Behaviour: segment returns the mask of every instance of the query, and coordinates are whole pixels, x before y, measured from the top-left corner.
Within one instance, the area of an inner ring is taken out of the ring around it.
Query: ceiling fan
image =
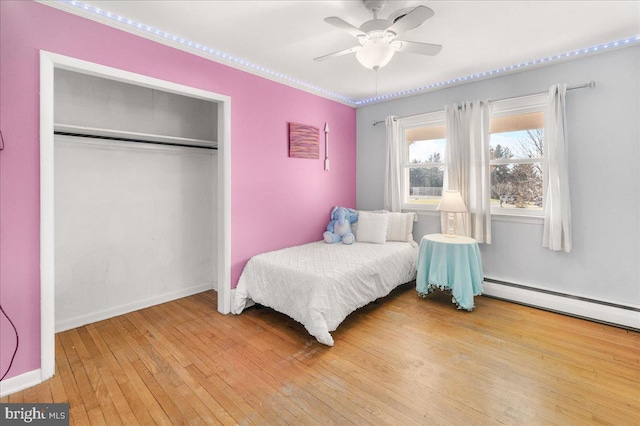
[[[363,0],[364,6],[373,13],[373,19],[364,23],[358,28],[337,17],[326,17],[324,21],[356,37],[360,44],[353,47],[315,58],[316,62],[355,52],[357,60],[365,67],[376,70],[388,64],[395,52],[406,52],[433,56],[441,51],[442,45],[400,40],[396,38],[403,33],[419,26],[425,21],[434,15],[433,9],[420,5],[414,8],[402,9],[392,14],[386,19],[378,19],[378,13],[386,4],[387,0]]]

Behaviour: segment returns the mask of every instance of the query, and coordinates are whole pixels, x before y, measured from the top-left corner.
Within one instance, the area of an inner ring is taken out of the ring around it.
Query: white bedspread
[[[413,242],[388,242],[381,244],[357,242],[352,245],[330,244],[321,241],[253,256],[246,265],[239,280],[232,303],[232,312],[239,315],[245,307],[248,299],[276,310],[289,316],[304,325],[308,332],[321,343],[332,346],[334,341],[330,334],[353,311],[387,294],[397,286],[415,279],[416,273],[417,243]]]

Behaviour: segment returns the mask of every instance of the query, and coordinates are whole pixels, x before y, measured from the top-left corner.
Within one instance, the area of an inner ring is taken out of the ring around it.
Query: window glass
[[[409,163],[440,163],[444,162],[445,146],[445,139],[437,139],[435,140],[422,140],[413,142],[409,144]]]
[[[408,203],[427,205],[436,205],[439,203],[442,193],[444,173],[444,165],[439,167],[431,167],[409,168],[409,194]]]
[[[403,156],[403,163],[404,173],[402,181],[402,188],[404,195],[403,203],[408,207],[430,209],[435,209],[441,199],[444,177],[446,134],[443,114],[439,112],[427,114],[410,118],[404,123],[403,130],[405,149]]]
[[[526,163],[498,165],[491,166],[491,201],[493,206],[503,209],[525,208],[528,209],[542,209],[543,203],[543,184],[542,163]]]
[[[515,209],[526,209],[531,212],[542,211],[543,205],[543,192],[545,175],[544,140],[544,112],[510,115],[491,119],[490,149],[491,199],[493,212],[502,213],[516,213]]]

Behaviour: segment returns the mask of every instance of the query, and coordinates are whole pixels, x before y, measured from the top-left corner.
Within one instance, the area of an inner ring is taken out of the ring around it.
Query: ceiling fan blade
[[[360,29],[337,17],[326,17],[324,21],[356,37],[368,37],[367,34],[360,30]]]
[[[358,45],[351,48],[350,48],[332,53],[318,57],[314,58],[314,61],[321,61],[335,57],[336,57],[351,53],[358,51],[361,47],[363,47]]]
[[[425,21],[434,15],[434,11],[426,6],[419,5],[405,16],[399,19],[386,30],[398,35],[421,25]]]
[[[397,40],[393,42],[393,44],[397,51],[433,56],[439,53],[442,49],[443,45],[407,41]]]

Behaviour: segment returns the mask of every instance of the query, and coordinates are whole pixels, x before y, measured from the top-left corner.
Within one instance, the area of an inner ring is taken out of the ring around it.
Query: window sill
[[[401,208],[402,210],[413,211],[417,212],[420,211],[436,211],[437,204],[421,204],[403,203]]]
[[[492,222],[519,223],[537,225],[543,225],[545,217],[536,215],[514,214],[510,214],[492,213],[491,216]],[[416,207],[409,207],[403,206],[402,212],[415,212],[419,216],[440,217],[442,212],[432,209]]]
[[[518,223],[538,225],[543,225],[544,221],[544,217],[536,215],[514,214],[508,214],[492,213],[491,216],[492,222],[497,222]]]

